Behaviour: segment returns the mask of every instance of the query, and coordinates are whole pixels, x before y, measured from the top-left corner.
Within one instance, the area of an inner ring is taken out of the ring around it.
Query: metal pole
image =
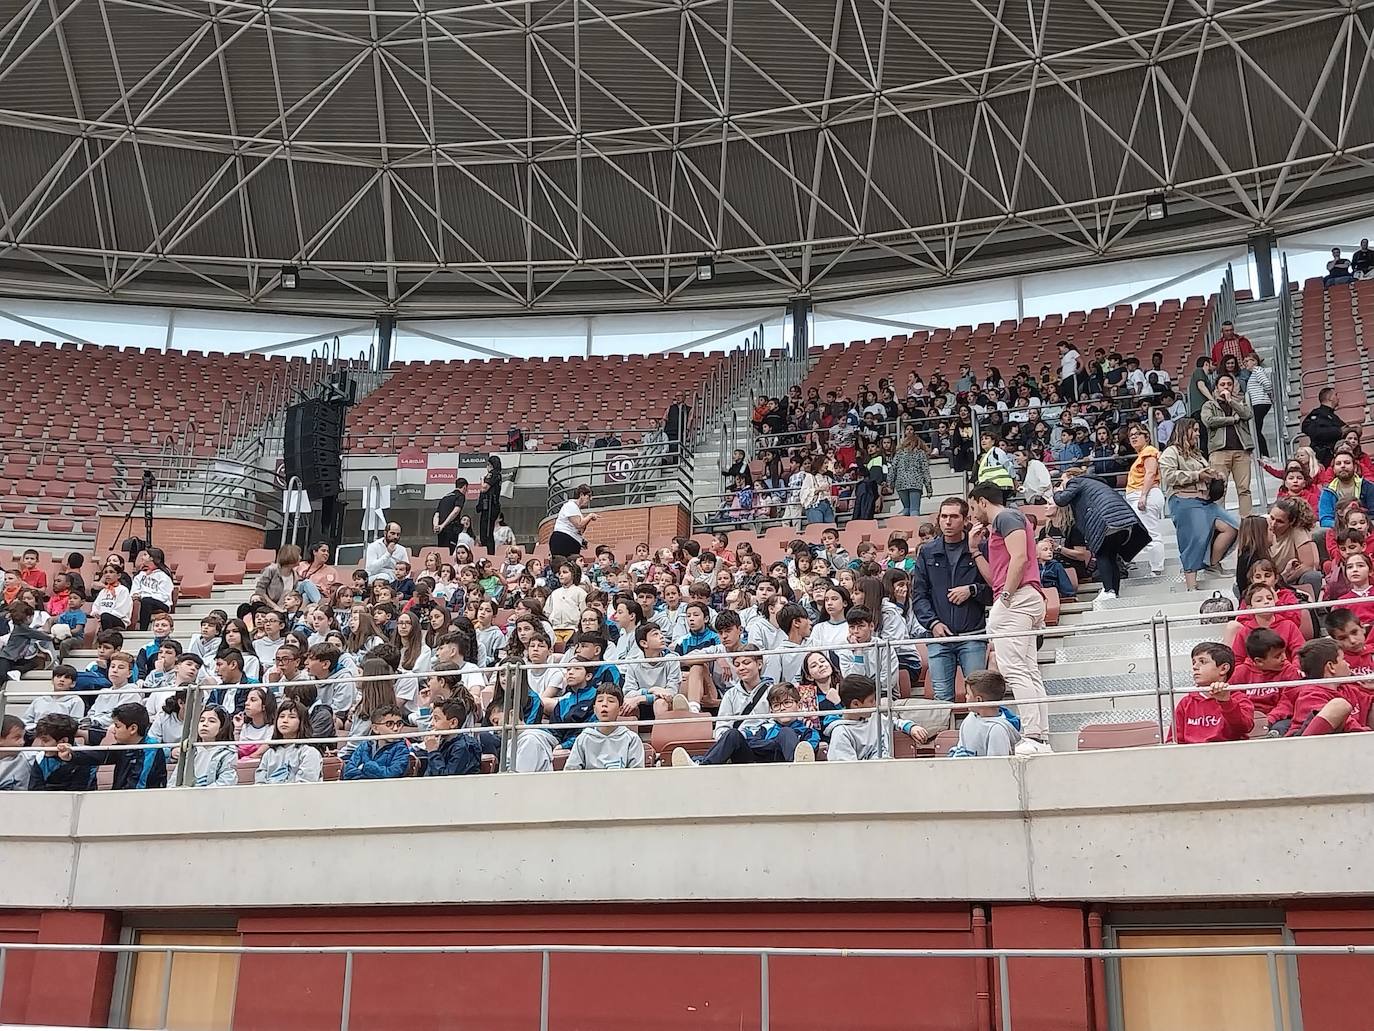
[[[345,954],[345,961],[343,985],[343,992],[340,1025],[340,1031],[347,1031],[350,1025],[351,997],[353,970],[353,953],[350,951]]]
[[[869,653],[874,661],[875,684],[878,684],[877,712],[878,726],[879,756],[887,758],[892,757],[894,750],[890,735],[895,731],[891,711],[893,692],[897,686],[893,684],[881,684],[879,675],[886,666],[884,653],[890,650],[894,659],[893,668],[897,668],[895,662],[895,647],[887,642],[879,640],[870,643]],[[886,710],[887,718],[886,729],[884,723],[884,714]]]
[[[194,786],[195,780],[193,750],[198,728],[199,719],[204,706],[204,693],[201,687],[193,685],[188,688],[182,730],[179,745],[179,760],[176,772],[176,786],[183,787]]]
[[[1002,1031],[1012,1031],[1010,990],[1009,989],[1008,962],[1006,955],[999,955],[998,959],[999,1003],[1001,1014]]]
[[[506,670],[501,741],[501,752],[498,766],[499,772],[511,772],[514,768],[520,709],[517,705],[517,698],[524,698],[524,668],[519,663],[508,662]]]
[[[165,953],[162,983],[162,995],[160,1007],[160,1016],[156,1027],[165,1029],[168,1025],[169,1006],[172,968],[174,953],[169,949]]]
[[[6,951],[4,948],[0,948],[0,1007],[2,1007],[5,981]]]
[[[1154,666],[1158,724],[1161,743],[1165,736],[1164,723],[1161,670],[1158,649],[1158,613],[1151,620],[1151,639],[1153,666]]]
[[[769,1031],[770,1017],[770,997],[768,955],[766,952],[760,954],[760,1031]]]
[[[1172,715],[1175,706],[1174,693],[1174,681],[1171,638],[1169,627],[1169,618],[1167,614],[1162,614],[1164,647],[1165,651],[1165,664],[1169,693],[1169,710]]]
[[[540,1031],[548,1031],[549,1025],[549,997],[550,975],[550,954],[545,950],[541,955],[541,983],[540,1006]]]
[[[1284,1015],[1278,975],[1277,956],[1275,952],[1269,951],[1266,955],[1270,988],[1274,1031],[1286,1031],[1286,1023]]]

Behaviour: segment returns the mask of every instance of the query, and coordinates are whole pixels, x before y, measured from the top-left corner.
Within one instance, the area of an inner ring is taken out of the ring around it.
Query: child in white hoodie
[[[300,702],[288,699],[279,705],[275,718],[273,741],[261,757],[255,773],[255,783],[312,783],[322,781],[322,753],[313,745],[301,744],[298,739],[311,736],[309,711]]]

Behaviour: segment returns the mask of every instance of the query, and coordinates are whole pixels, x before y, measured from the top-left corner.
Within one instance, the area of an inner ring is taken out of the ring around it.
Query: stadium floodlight
[[[715,271],[714,260],[710,255],[702,256],[697,259],[696,277],[699,282],[709,282],[713,280]]]
[[[1168,215],[1167,197],[1163,194],[1155,194],[1147,197],[1145,207],[1145,217],[1147,221],[1155,222],[1167,219]]]
[[[290,265],[282,267],[280,271],[280,282],[282,289],[289,290],[295,290],[299,285],[299,270],[296,266]]]

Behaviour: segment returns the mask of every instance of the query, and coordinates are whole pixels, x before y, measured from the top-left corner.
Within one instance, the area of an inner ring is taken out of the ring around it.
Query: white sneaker
[[[1014,753],[1018,755],[1052,754],[1053,750],[1049,744],[1033,738],[1023,738],[1014,748]]]
[[[670,764],[673,767],[689,767],[695,765],[690,756],[684,748],[680,747],[675,747],[671,753]]]
[[[806,741],[802,741],[797,744],[792,762],[796,763],[815,762],[815,751],[812,745]]]
[[[674,711],[688,711],[690,708],[690,701],[685,695],[679,694],[675,694],[671,701],[671,709]]]
[[[1114,592],[1103,590],[1097,596],[1092,603],[1092,607],[1095,611],[1100,610],[1106,607],[1106,603],[1117,600],[1117,594]]]

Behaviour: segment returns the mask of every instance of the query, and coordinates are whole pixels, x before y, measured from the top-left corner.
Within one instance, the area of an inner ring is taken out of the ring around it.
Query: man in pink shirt
[[[1024,740],[1038,742],[1041,751],[1048,751],[1048,710],[1045,686],[1039,669],[1035,630],[1044,627],[1046,608],[1030,526],[1023,513],[1004,507],[1001,489],[983,483],[972,490],[968,501],[975,521],[969,540],[969,549],[974,553],[980,573],[991,586],[995,599],[987,619],[987,632],[992,636],[998,671],[1003,675],[1018,702]],[[981,552],[986,537],[987,555]],[[996,637],[1000,634],[1015,634],[1019,636]]]

